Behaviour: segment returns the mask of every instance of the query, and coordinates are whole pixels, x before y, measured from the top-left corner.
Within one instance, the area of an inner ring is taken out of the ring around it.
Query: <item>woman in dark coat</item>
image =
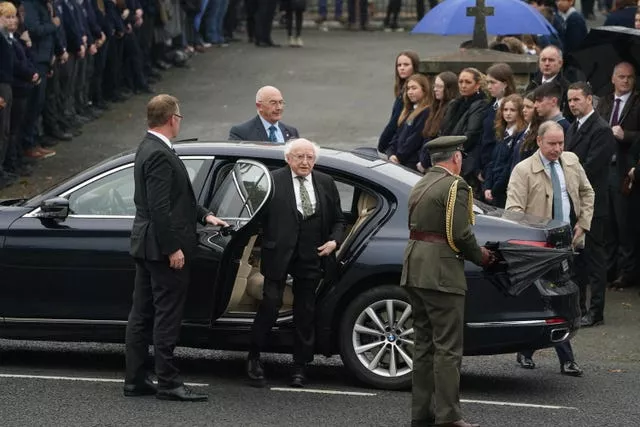
[[[433,104],[422,133],[423,139],[423,146],[420,153],[420,160],[416,167],[420,172],[424,173],[431,165],[430,153],[426,147],[426,143],[439,135],[447,109],[451,101],[458,96],[458,79],[455,73],[449,71],[445,71],[436,76],[434,83],[434,99]]]
[[[403,98],[403,109],[398,120],[398,128],[388,148],[386,153],[390,161],[410,168],[416,170],[423,141],[422,133],[431,107],[433,103],[433,94],[428,78],[421,74],[414,74],[406,80],[405,91]]]
[[[379,139],[377,150],[381,153],[385,153],[398,127],[397,123],[403,108],[403,92],[406,79],[418,71],[419,63],[419,58],[416,52],[410,51],[403,51],[398,54],[395,63],[395,79],[394,90],[395,100],[392,109],[391,116]]]
[[[522,110],[523,99],[520,95],[514,94],[504,98],[496,115],[495,122],[495,134],[498,141],[495,145],[492,156],[492,162],[487,170],[486,179],[483,184],[484,194],[485,201],[501,208],[505,208],[507,193],[506,192],[511,170],[512,155],[515,143],[524,130],[525,126]]]
[[[441,136],[466,136],[467,140],[463,146],[468,158],[464,159],[461,174],[473,188],[477,190],[479,186],[476,178],[473,174],[477,147],[482,135],[483,121],[488,107],[487,98],[483,90],[484,76],[480,71],[474,68],[464,68],[458,77],[458,88],[460,96],[451,102],[447,110],[441,131]]]

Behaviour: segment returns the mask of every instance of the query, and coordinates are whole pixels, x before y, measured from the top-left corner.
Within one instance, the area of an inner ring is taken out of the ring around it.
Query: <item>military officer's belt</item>
[[[447,240],[445,236],[435,233],[412,230],[410,232],[410,239],[413,240],[428,242],[435,243],[442,243],[447,244]]]

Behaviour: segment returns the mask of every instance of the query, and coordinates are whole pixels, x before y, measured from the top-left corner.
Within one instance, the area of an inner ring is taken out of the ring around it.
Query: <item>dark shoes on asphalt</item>
[[[172,389],[164,390],[158,390],[156,394],[156,398],[160,400],[166,400],[188,402],[200,402],[207,401],[209,397],[205,394],[199,393],[193,391],[185,385],[180,386]]]
[[[305,386],[306,380],[305,367],[297,364],[294,368],[293,374],[291,379],[290,386],[294,388],[302,388]]]
[[[152,382],[150,378],[146,378],[145,381],[139,384],[127,384],[125,383],[123,391],[125,396],[130,397],[152,395],[156,395],[157,391],[156,385]]]
[[[249,379],[251,386],[256,387],[264,387],[266,384],[265,376],[264,375],[264,370],[261,363],[259,359],[255,358],[249,358],[247,361],[247,375]]]
[[[517,361],[522,368],[529,369],[535,369],[536,366],[532,359],[528,357],[526,357],[521,353],[517,353]]]
[[[583,371],[575,361],[569,361],[561,365],[561,373],[564,375],[570,376],[579,377],[583,375]]]
[[[590,314],[587,314],[581,318],[581,327],[592,327],[599,326],[604,324],[604,321],[602,317],[596,317]]]

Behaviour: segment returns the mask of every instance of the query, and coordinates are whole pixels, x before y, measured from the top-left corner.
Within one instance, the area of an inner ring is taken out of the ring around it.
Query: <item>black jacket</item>
[[[423,143],[422,133],[426,121],[429,115],[429,108],[426,108],[410,121],[405,120],[395,133],[386,152],[387,156],[395,155],[399,160],[401,164],[412,169],[416,170],[416,165],[420,160],[420,153]]]
[[[14,55],[14,79],[12,87],[13,91],[13,98],[27,97],[34,85],[32,81],[33,76],[37,71],[29,55],[28,49],[21,40],[14,39],[13,45]]]
[[[576,132],[577,121],[570,127],[565,137],[565,150],[573,152],[578,156],[595,193],[594,218],[607,216],[609,211],[608,205],[609,167],[616,143],[612,131],[608,124],[598,113],[594,112]]]
[[[297,245],[305,242],[298,242],[297,226],[299,219],[296,203],[291,169],[286,166],[272,172],[274,187],[274,195],[267,208],[263,220],[263,228],[261,264],[261,272],[267,278],[278,280],[286,277],[286,272]],[[323,242],[335,240],[339,247],[343,240],[345,228],[345,221],[342,211],[338,190],[331,176],[317,171],[312,171],[313,184],[321,218],[321,232]],[[325,260],[325,270],[330,270],[327,262],[335,263],[335,252]]]
[[[636,144],[640,143],[640,93],[636,92],[631,94],[623,109],[619,114],[619,124],[622,128],[624,132],[624,138],[620,141],[616,140],[616,152],[618,171],[620,177],[624,177],[629,170],[635,166],[637,160],[634,160],[634,155],[638,148],[632,149],[632,144]],[[606,96],[601,98],[598,104],[597,111],[605,121],[609,122],[614,108],[614,94],[611,93]]]
[[[54,55],[54,49],[56,38],[57,27],[52,22],[45,0],[25,0],[22,2],[25,12],[25,27],[29,32],[32,43],[31,51],[35,62],[42,64],[50,64],[51,60]]]
[[[235,125],[230,129],[228,140],[250,141],[265,142],[269,141],[267,133],[259,116],[257,114],[255,117],[241,124]],[[298,130],[295,127],[289,126],[279,121],[278,125],[284,137],[285,142],[291,139],[299,138]]]
[[[181,248],[187,260],[194,250],[196,245],[196,221],[205,224],[204,219],[209,211],[198,205],[186,168],[175,152],[156,136],[147,133],[137,150],[134,168],[135,189],[134,198],[136,213],[131,234],[131,255],[137,258],[155,261],[162,261]]]
[[[10,41],[7,34],[4,29],[0,29],[0,83],[11,85],[13,83],[14,75],[14,65],[15,57],[12,45],[15,41]]]
[[[393,104],[390,118],[382,133],[379,138],[377,150],[381,152],[386,152],[398,128],[398,120],[402,111],[403,107],[403,99],[402,95],[398,95]]]

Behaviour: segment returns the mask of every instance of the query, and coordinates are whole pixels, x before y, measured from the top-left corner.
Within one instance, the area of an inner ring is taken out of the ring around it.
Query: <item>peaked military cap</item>
[[[438,153],[450,152],[455,151],[460,151],[464,153],[464,143],[468,138],[465,136],[442,136],[431,140],[432,141],[427,142],[426,147],[431,154]]]

